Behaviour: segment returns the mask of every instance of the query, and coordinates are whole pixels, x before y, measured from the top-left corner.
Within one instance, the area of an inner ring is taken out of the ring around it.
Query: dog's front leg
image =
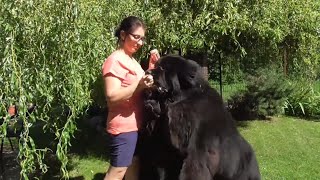
[[[212,180],[213,177],[211,173],[207,164],[207,155],[201,152],[196,152],[198,153],[193,153],[191,154],[189,153],[185,160],[184,160],[182,168],[180,173],[179,180]]]

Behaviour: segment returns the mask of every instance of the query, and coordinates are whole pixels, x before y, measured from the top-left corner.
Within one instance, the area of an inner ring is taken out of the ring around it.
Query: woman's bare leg
[[[125,174],[127,169],[129,168],[125,167],[116,167],[110,166],[104,178],[104,180],[122,180]]]
[[[139,164],[140,166],[139,160],[137,156],[134,156],[132,162],[132,163],[128,168],[125,174],[125,180],[139,180]]]

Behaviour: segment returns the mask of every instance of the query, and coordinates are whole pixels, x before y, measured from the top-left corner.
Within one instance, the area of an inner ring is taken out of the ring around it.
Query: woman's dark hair
[[[118,39],[118,43],[120,39],[120,32],[123,31],[127,33],[132,33],[135,29],[139,27],[144,27],[142,28],[146,29],[146,27],[142,20],[139,18],[135,16],[129,16],[125,18],[124,18],[121,23],[119,27],[117,28],[115,32],[115,35]]]

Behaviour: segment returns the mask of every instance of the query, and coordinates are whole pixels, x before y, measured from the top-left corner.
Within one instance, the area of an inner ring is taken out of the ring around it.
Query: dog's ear
[[[191,88],[196,86],[197,82],[198,70],[196,67],[192,67],[187,69],[189,70],[187,71],[182,71],[182,72],[179,76],[180,85],[181,87],[179,88],[186,89]]]
[[[169,77],[171,81],[170,80],[172,87],[172,91],[173,95],[179,95],[181,92],[181,88],[178,76],[175,72],[171,77]]]
[[[196,72],[190,72],[188,75],[184,76],[185,83],[187,88],[195,87],[196,85]]]

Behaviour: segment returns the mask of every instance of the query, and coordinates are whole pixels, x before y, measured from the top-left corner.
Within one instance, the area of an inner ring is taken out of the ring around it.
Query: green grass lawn
[[[262,175],[262,179],[267,180],[271,180],[286,179],[291,180],[320,179],[320,121],[309,121],[288,117],[276,117],[269,121],[252,121],[239,124],[239,129],[241,133],[252,145],[256,153]],[[108,161],[106,158],[88,155],[83,157],[74,154],[71,159],[73,166],[72,170],[70,170],[70,176],[78,178],[73,179],[86,179],[84,180],[98,179],[102,177],[108,165]]]
[[[102,180],[109,165],[109,164],[108,160],[94,156],[90,155],[84,157],[80,157],[74,154],[71,160],[73,168],[70,172],[69,171],[71,179],[78,180],[82,179],[85,180]]]
[[[239,128],[244,137],[251,143],[256,152],[261,172],[263,179],[268,179],[272,180],[277,179],[320,179],[320,122],[308,121],[286,117],[282,117],[280,118],[274,118],[271,122],[261,121],[256,121],[248,123],[248,126],[244,128]]]
[[[315,82],[313,87],[315,91],[320,92],[320,81],[317,81]]]

